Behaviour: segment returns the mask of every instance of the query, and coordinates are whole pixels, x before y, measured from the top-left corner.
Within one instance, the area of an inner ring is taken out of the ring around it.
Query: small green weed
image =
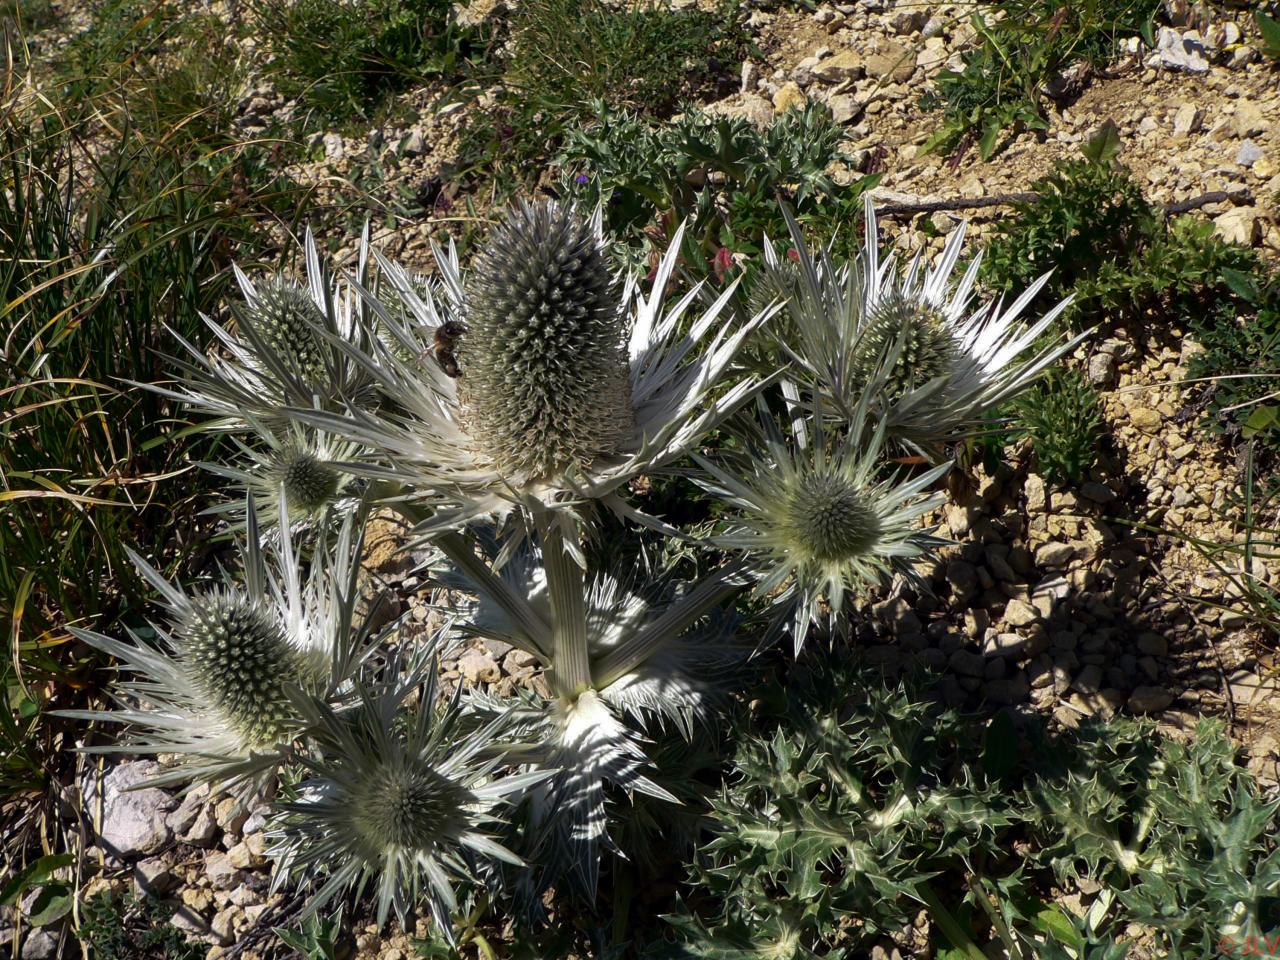
[[[1053,742],[1033,721],[1021,734],[1008,713],[986,720],[936,708],[913,685],[887,690],[878,672],[826,665],[763,692],[757,718],[741,735],[733,772],[713,804],[719,828],[695,869],[686,900],[672,919],[681,943],[669,956],[730,959],[750,950],[788,957],[860,958],[911,923],[922,906],[929,915],[937,955],[978,960],[997,950],[1007,956],[1121,958],[1132,922],[1144,926],[1167,957],[1209,957],[1220,936],[1277,936],[1272,894],[1280,880],[1277,802],[1263,798],[1217,721],[1203,719],[1188,742],[1157,736],[1148,724],[1127,720],[1089,723]],[[1088,914],[1079,918],[1041,893],[1051,882],[1068,891],[1101,888],[1096,895],[1079,894]]]
[[[650,116],[667,117],[680,102],[715,82],[741,59],[745,39],[739,26],[739,5],[723,0],[714,12],[674,9],[664,0],[617,8],[600,0],[533,0],[519,5],[511,24],[511,52],[502,69],[503,94],[493,107],[480,111],[463,136],[462,151],[467,172],[502,169],[517,185],[529,179],[528,165],[542,163],[565,133],[592,116],[594,102],[614,108],[632,108]]]
[[[284,94],[300,97],[304,105],[333,123],[367,117],[391,94],[430,77],[460,78],[470,58],[484,49],[485,31],[458,25],[450,0],[296,0],[256,0],[256,19],[267,27],[262,32],[270,59],[268,69]]]
[[[562,189],[590,205],[603,202],[609,227],[631,243],[653,229],[655,218],[663,217],[667,223],[691,220],[689,254],[714,265],[719,273],[737,270],[737,261],[760,253],[762,235],[778,239],[788,235],[777,201],[784,198],[823,244],[835,237],[840,227],[859,222],[862,193],[880,179],[870,175],[840,188],[826,171],[839,157],[843,133],[825,106],[816,102],[778,115],[763,132],[744,118],[730,118],[692,109],[671,123],[659,123],[597,102],[594,121],[569,131],[557,160],[562,172]],[[853,229],[840,239],[856,244]]]
[[[1104,428],[1100,401],[1096,391],[1077,370],[1056,367],[1050,369],[1037,385],[1021,396],[1015,403],[1017,418],[1032,443],[1039,473],[1052,482],[1079,484],[1097,459],[1098,443]]]
[[[209,951],[206,944],[188,941],[184,933],[168,922],[169,913],[161,903],[153,899],[138,901],[130,894],[121,895],[105,890],[85,902],[81,908],[81,923],[77,932],[81,943],[95,960],[199,960]]]
[[[1170,221],[1144,197],[1138,185],[1123,167],[1107,159],[1063,160],[1052,173],[1032,184],[1038,200],[1016,204],[1016,215],[1001,220],[983,262],[982,277],[990,288],[1006,293],[1052,269],[1053,276],[1041,294],[1041,306],[1074,294],[1073,305],[1063,317],[1077,327],[1091,326],[1104,317],[1119,322],[1141,317],[1156,308],[1167,323],[1187,322],[1203,313],[1225,290],[1228,271],[1251,273],[1259,262],[1251,250],[1227,243],[1215,234],[1212,224],[1188,215]]]
[[[22,34],[26,34],[41,30],[54,24],[58,19],[50,0],[4,0],[0,5],[0,37],[7,26]]]
[[[1211,382],[1197,387],[1206,393],[1208,412],[1207,423],[1213,430],[1239,434],[1246,440],[1253,441],[1270,461],[1280,450],[1280,271],[1267,275],[1260,270],[1251,275],[1237,272],[1227,273],[1225,279],[1231,293],[1215,303],[1203,318],[1192,324],[1196,338],[1204,349],[1191,357],[1187,370],[1191,379],[1210,378]]]
[[[970,20],[980,42],[964,56],[964,69],[939,73],[935,89],[926,95],[926,103],[943,106],[943,124],[924,149],[951,152],[961,150],[976,141],[983,159],[989,159],[999,147],[1001,135],[1011,126],[1020,125],[1030,129],[1047,129],[1041,93],[1066,68],[1078,61],[1096,67],[1106,62],[1115,52],[1117,41],[1139,35],[1152,45],[1153,24],[1161,0],[1122,0],[1118,3],[1090,0],[1062,3],[1058,0],[1000,0],[973,14]]]

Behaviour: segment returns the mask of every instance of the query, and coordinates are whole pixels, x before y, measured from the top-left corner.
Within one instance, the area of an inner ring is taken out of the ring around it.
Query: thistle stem
[[[592,681],[586,624],[585,585],[584,571],[570,552],[563,527],[566,521],[539,510],[534,517],[540,536],[549,597],[554,617],[551,633],[552,658],[552,684],[560,695],[573,698],[592,686]]]
[[[529,652],[546,662],[550,661],[553,649],[551,631],[536,610],[500,577],[494,574],[488,563],[478,556],[467,539],[460,534],[449,532],[434,537],[431,541],[474,585],[478,591],[500,608],[523,633],[531,648]],[[416,526],[430,517],[429,512],[392,494],[386,504],[397,511],[411,524]]]
[[[954,947],[971,960],[990,960],[987,956],[977,945],[941,901],[931,887],[926,881],[920,881],[914,885],[916,895],[929,909],[931,917]]]

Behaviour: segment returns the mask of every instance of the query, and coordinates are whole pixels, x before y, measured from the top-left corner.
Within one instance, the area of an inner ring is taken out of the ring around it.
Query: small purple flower
[[[581,173],[575,176],[575,182],[581,185],[586,185],[589,181],[589,177],[585,174]]]

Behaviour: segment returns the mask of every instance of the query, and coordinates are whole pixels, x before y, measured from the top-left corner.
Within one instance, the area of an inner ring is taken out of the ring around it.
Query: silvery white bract
[[[800,369],[804,385],[852,423],[865,396],[871,417],[885,422],[889,438],[937,462],[947,444],[982,429],[990,412],[1025,389],[1052,363],[1077,345],[1087,333],[1066,341],[1050,335],[1050,327],[1070,302],[1070,297],[1028,326],[1018,320],[1049,278],[1043,275],[1006,309],[1000,299],[976,307],[974,290],[982,254],[977,255],[957,283],[952,276],[964,245],[965,224],[955,227],[935,267],[924,272],[920,253],[903,272],[892,254],[881,262],[874,206],[866,199],[866,242],[859,258],[838,268],[826,252],[811,254],[795,221],[785,210],[798,260],[795,265],[780,257],[772,242],[765,245],[766,285],[788,293],[785,312],[799,336],[798,344],[783,344]],[[1041,336],[1053,341],[1022,360]]]
[[[410,918],[420,902],[426,903],[440,933],[453,943],[451,916],[458,910],[453,881],[474,879],[479,861],[499,861],[521,866],[521,860],[494,839],[491,833],[500,827],[497,810],[546,777],[544,772],[494,777],[504,755],[495,738],[508,723],[502,716],[480,728],[463,724],[456,697],[443,707],[438,702],[435,660],[429,660],[424,671],[408,670],[377,691],[359,685],[354,707],[338,713],[322,701],[300,696],[296,704],[309,723],[311,751],[300,759],[310,775],[299,787],[297,800],[281,804],[270,852],[278,864],[273,885],[278,889],[286,882],[318,884],[305,912],[313,913],[347,890],[374,894],[376,917],[380,926],[393,911],[405,929],[412,929]],[[410,710],[403,705],[407,695],[420,687],[419,703]]]
[[[943,495],[926,493],[950,467],[949,462],[909,478],[886,468],[884,453],[886,422],[868,429],[864,403],[847,433],[827,429],[821,404],[807,409],[791,404],[791,431],[783,433],[762,403],[758,436],[740,455],[718,462],[697,458],[708,477],[698,482],[736,510],[725,532],[712,538],[718,546],[745,553],[758,577],[757,590],[793,612],[791,630],[797,655],[812,625],[827,620],[819,614],[824,603],[834,625],[845,619],[846,595],[887,583],[894,574],[914,575],[914,565],[947,542],[921,526],[921,516],[942,506]]]
[[[187,357],[172,360],[185,382],[175,389],[149,387],[213,418],[205,429],[245,430],[257,421],[277,429],[287,422],[283,408],[292,407],[345,410],[349,404],[361,405],[375,401],[371,379],[348,349],[366,349],[374,335],[363,313],[362,304],[351,283],[335,281],[324,269],[310,230],[304,237],[305,286],[282,276],[266,276],[254,282],[238,268],[234,269],[244,302],[232,308],[236,321],[235,333],[210,318],[205,319],[215,338],[214,350],[206,351],[179,337]],[[366,233],[360,248],[360,271],[363,275],[368,248]]]
[[[112,695],[119,707],[112,711],[69,711],[68,716],[129,725],[129,739],[122,745],[91,750],[175,755],[177,763],[154,779],[159,784],[208,780],[248,798],[269,783],[287,748],[305,729],[289,694],[294,686],[325,698],[339,696],[361,660],[380,639],[356,617],[363,516],[351,516],[335,538],[320,541],[304,576],[293,548],[288,517],[282,513],[276,547],[264,548],[253,503],[248,504],[241,585],[226,583],[187,593],[174,586],[142,558],[130,553],[141,574],[158,591],[167,615],[164,624],[153,624],[158,643],[133,635],[128,643],[86,630],[74,630],[76,637],[116,658],[130,678],[117,683]]]
[[[367,475],[396,482],[437,512],[420,525],[424,532],[456,529],[470,520],[508,513],[513,505],[555,510],[601,499],[622,513],[632,513],[616,492],[630,480],[680,458],[762,384],[752,376],[732,382],[729,365],[743,340],[767,318],[761,314],[732,329],[725,308],[734,291],[727,290],[699,316],[689,316],[697,289],[669,304],[665,293],[678,259],[682,231],[677,231],[646,297],[632,275],[619,284],[605,255],[599,216],[584,221],[572,208],[546,201],[516,206],[497,230],[465,281],[451,257],[437,262],[448,301],[428,295],[402,269],[375,255],[398,306],[390,311],[366,290],[367,306],[394,345],[352,354],[389,402],[383,410],[298,411],[299,419],[369,450],[360,467]],[[456,304],[464,303],[465,325],[457,319]],[[445,352],[449,362],[421,362]],[[413,315],[406,324],[401,306]]]
[[[209,508],[208,513],[227,516],[236,531],[244,528],[245,493],[258,505],[258,513],[266,534],[274,535],[275,522],[281,514],[282,503],[296,533],[326,526],[331,514],[339,519],[360,506],[359,481],[341,467],[360,453],[354,445],[292,422],[275,430],[248,414],[246,420],[257,442],[251,445],[233,434],[230,438],[241,458],[230,463],[200,462],[200,467],[231,482],[240,495]]]

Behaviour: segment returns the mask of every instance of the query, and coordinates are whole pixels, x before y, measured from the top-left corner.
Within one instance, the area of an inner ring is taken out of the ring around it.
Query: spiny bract
[[[322,383],[326,375],[325,347],[316,331],[324,329],[324,316],[320,308],[305,289],[282,279],[264,279],[256,285],[256,295],[250,304],[247,319],[255,334],[277,355],[285,359],[298,377],[307,384]]]
[[[246,746],[271,746],[287,735],[295,717],[285,687],[305,680],[307,672],[303,658],[290,641],[282,623],[268,611],[244,597],[228,593],[213,593],[193,600],[188,612],[177,625],[174,635],[191,682],[232,725]]]
[[[461,393],[474,433],[502,474],[536,480],[591,463],[596,457],[612,455],[634,427],[623,313],[595,226],[570,209],[550,202],[518,204],[494,234],[475,267],[468,292],[468,333],[457,354],[462,369]]]

